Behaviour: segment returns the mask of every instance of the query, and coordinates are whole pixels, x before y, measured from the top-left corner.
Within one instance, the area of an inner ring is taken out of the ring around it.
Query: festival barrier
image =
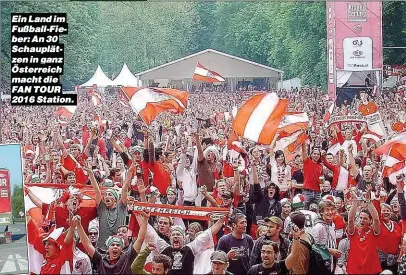
[[[344,116],[336,116],[332,117],[329,121],[329,126],[336,123],[348,123],[352,122],[363,123],[367,123],[369,119],[361,115],[346,115]]]
[[[187,206],[183,206],[164,204],[159,204],[139,202],[134,202],[134,205],[128,204],[129,211],[140,212],[146,210],[150,212],[151,216],[155,216],[176,217],[184,219],[207,221],[214,221],[219,219],[228,214],[230,210],[226,208],[214,207],[203,207]],[[83,185],[79,184],[73,185],[65,184],[43,183],[30,183],[24,185],[27,187],[38,187],[56,189],[67,189],[71,186],[75,188],[80,189],[82,194],[94,199],[95,196],[93,188],[89,185]],[[101,190],[103,192],[109,188],[102,187]]]

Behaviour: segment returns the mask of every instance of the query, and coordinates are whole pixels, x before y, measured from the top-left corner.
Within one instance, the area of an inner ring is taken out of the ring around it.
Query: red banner
[[[0,214],[5,213],[10,213],[11,211],[11,200],[10,183],[10,179],[9,170],[7,169],[0,169]]]

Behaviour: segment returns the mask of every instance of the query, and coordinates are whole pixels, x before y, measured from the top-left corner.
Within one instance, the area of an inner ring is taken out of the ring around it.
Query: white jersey
[[[297,210],[304,214],[306,218],[305,225],[305,231],[310,234],[311,230],[315,224],[316,219],[318,218],[318,214],[314,212],[307,210]],[[290,216],[285,219],[284,226],[284,233],[289,234],[291,230],[290,224],[291,222]]]

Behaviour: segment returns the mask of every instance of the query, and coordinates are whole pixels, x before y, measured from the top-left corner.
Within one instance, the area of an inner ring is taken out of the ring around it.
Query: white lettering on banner
[[[361,123],[369,121],[367,119],[367,118],[361,115],[348,115],[346,116],[335,116],[330,119],[329,124],[330,125],[334,123],[349,122],[357,122]]]
[[[347,4],[348,10],[347,8],[348,22],[366,22],[367,20],[367,3],[357,2],[350,2]]]
[[[8,198],[9,197],[8,192],[8,190],[6,189],[1,189],[1,192],[0,197],[4,198]]]
[[[7,180],[5,179],[0,179],[0,187],[7,187]]]
[[[387,134],[384,124],[379,112],[376,112],[372,114],[366,116],[367,120],[368,129],[373,132],[382,136],[386,138]]]
[[[353,37],[351,38],[345,38],[343,42],[344,62],[344,70],[353,71],[357,71],[372,70],[372,54],[373,50],[372,39],[369,37]]]

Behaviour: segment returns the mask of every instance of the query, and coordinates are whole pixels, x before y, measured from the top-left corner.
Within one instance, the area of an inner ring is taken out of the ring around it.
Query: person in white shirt
[[[184,145],[182,151],[178,165],[176,170],[177,180],[183,182],[184,198],[184,206],[195,206],[195,200],[198,194],[197,184],[196,179],[197,167],[197,163],[190,152],[189,153]]]

